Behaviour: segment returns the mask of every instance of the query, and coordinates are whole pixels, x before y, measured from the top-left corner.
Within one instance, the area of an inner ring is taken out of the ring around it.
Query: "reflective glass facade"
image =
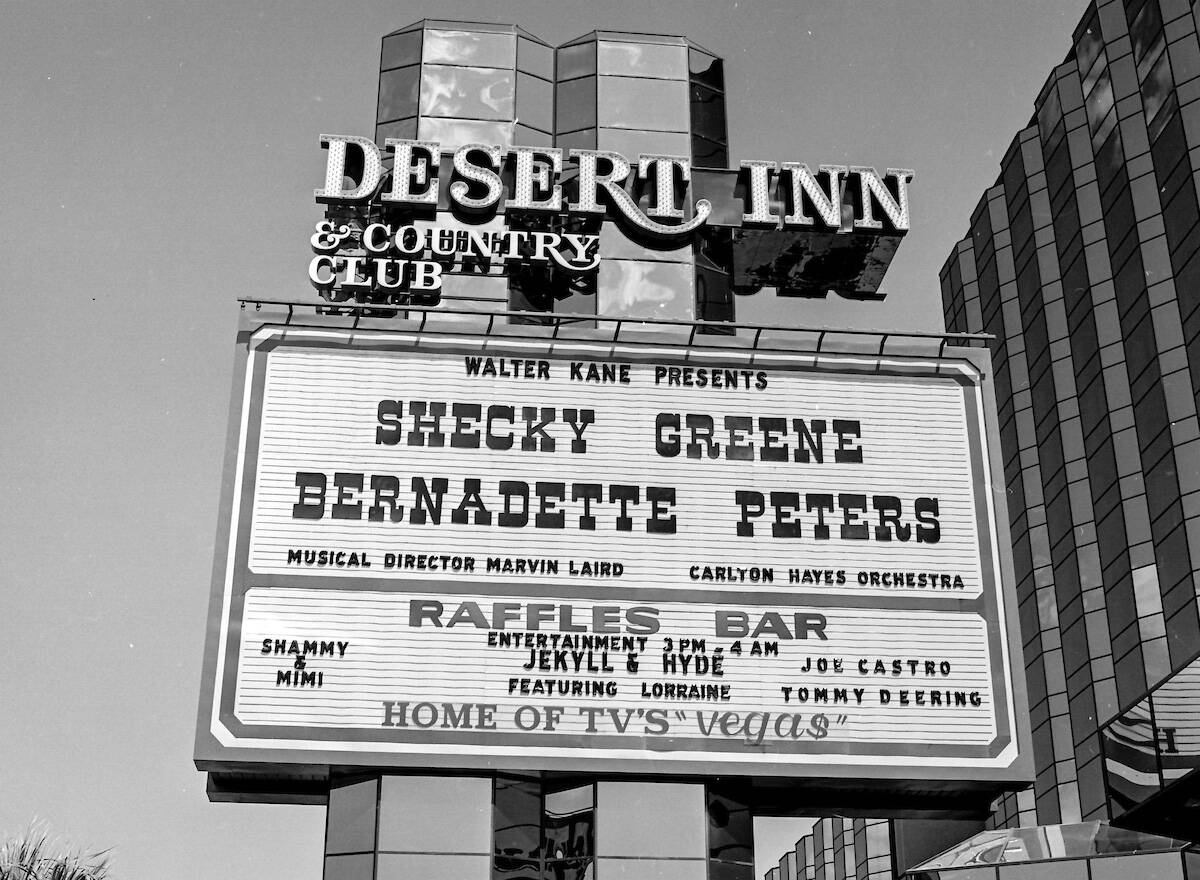
[[[766,880],[890,880],[893,876],[889,822],[882,819],[850,819],[838,817],[827,817],[817,821],[809,833],[797,841],[795,849],[783,855],[778,866],[767,873]]]
[[[1187,842],[1112,827],[1098,822],[991,831],[977,835],[933,859],[907,875],[908,880],[1126,880],[1194,880],[1200,876],[1200,856],[1185,849]]]
[[[754,871],[751,812],[734,791],[706,784],[542,779],[539,774],[462,777],[374,774],[343,779],[330,784],[323,880],[398,880],[409,877],[437,880],[602,880],[751,880]]]
[[[1200,651],[1197,572],[1200,567],[1200,426],[1196,417],[1200,384],[1200,47],[1196,11],[1184,0],[1112,0],[1090,6],[1074,35],[1073,49],[1045,83],[1029,125],[1010,143],[996,184],[988,189],[940,274],[947,330],[991,333],[1031,711],[1037,778],[1034,788],[1001,798],[992,823],[997,827],[1110,820],[1161,832],[1174,810],[1136,807],[1170,783],[1195,788],[1197,775],[1180,750],[1164,763],[1166,734],[1152,707],[1157,693],[1172,718],[1200,718],[1200,693],[1186,673]],[[1198,814],[1191,812],[1192,839],[1200,838]]]
[[[385,36],[382,43],[376,129],[377,143],[389,137],[438,141],[445,152],[467,143],[597,149],[618,152],[635,164],[640,154],[682,156],[698,167],[727,168],[728,154],[722,60],[680,37],[595,31],[555,50],[517,26],[424,20]],[[600,232],[603,262],[597,274],[564,279],[545,272],[515,273],[510,282],[455,276],[445,283],[447,305],[457,308],[533,310],[592,315],[688,320],[699,318],[726,320],[732,318],[729,233],[712,231],[701,246],[661,246],[609,221],[580,221],[579,231]],[[436,223],[454,225],[451,213],[436,214]]]

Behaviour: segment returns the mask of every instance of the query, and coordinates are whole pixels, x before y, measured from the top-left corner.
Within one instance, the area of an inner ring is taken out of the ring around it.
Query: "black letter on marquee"
[[[867,540],[869,536],[869,526],[865,523],[858,523],[858,515],[866,510],[866,496],[862,494],[855,494],[841,493],[838,497],[839,506],[843,509],[843,523],[840,530],[840,538],[848,540]]]
[[[826,511],[832,511],[834,507],[833,495],[824,493],[808,493],[806,497],[806,509],[810,512],[818,510],[818,522],[813,528],[813,539],[824,540],[830,538],[830,528],[826,525],[824,515]]]
[[[300,490],[298,503],[293,505],[293,518],[304,519],[321,519],[324,513],[324,502],[327,479],[323,473],[315,472],[297,472],[295,478],[295,484]]]
[[[603,497],[602,485],[591,483],[574,483],[572,491],[572,501],[583,500],[583,512],[579,518],[579,529],[584,530],[596,530],[596,518],[591,512],[591,501],[601,501]]]
[[[799,521],[788,521],[788,513],[798,511],[800,504],[798,492],[790,492],[772,491],[770,495],[770,500],[775,510],[775,520],[772,526],[772,538],[799,538],[801,534],[801,525]]]
[[[765,503],[763,494],[755,491],[737,490],[735,494],[735,501],[741,508],[741,518],[736,527],[736,535],[743,537],[752,537],[754,533],[754,525],[750,521],[750,517],[760,517],[765,511]]]
[[[392,446],[399,443],[402,435],[400,425],[400,418],[403,413],[403,403],[399,400],[380,400],[377,409],[377,417],[379,424],[376,430],[376,444]]]
[[[612,484],[609,490],[609,503],[616,501],[620,503],[620,513],[616,519],[615,526],[617,531],[632,531],[632,519],[628,515],[628,506],[630,502],[638,504],[640,500],[640,488],[635,485],[628,485]]]
[[[678,434],[678,430],[680,426],[680,419],[678,413],[659,413],[656,417],[656,452],[663,457],[674,457],[678,455],[680,450],[680,440]],[[675,433],[668,438],[664,440],[664,428],[674,429]]]
[[[522,416],[526,422],[526,436],[522,438],[521,447],[522,451],[536,451],[551,452],[555,451],[555,440],[544,430],[545,426],[554,421],[556,412],[553,407],[544,407],[540,409],[541,422],[537,421],[539,411],[537,407],[522,407]],[[534,434],[541,434],[540,442],[535,438]]]
[[[456,509],[451,512],[451,521],[456,524],[468,524],[468,510],[475,510],[474,524],[479,525],[490,525],[492,517],[480,497],[481,480],[477,478],[465,478],[463,482],[464,492],[462,500]]]
[[[915,499],[914,509],[918,524],[916,539],[917,543],[937,543],[940,539],[940,524],[938,520],[939,508],[938,500],[934,498],[923,498]]]
[[[535,528],[561,529],[565,528],[565,513],[561,511],[557,512],[552,512],[556,506],[552,499],[565,500],[565,484],[560,482],[548,482],[538,481],[535,488],[540,500],[539,511],[535,516]]]
[[[448,478],[433,478],[429,481],[432,486],[432,494],[423,477],[413,477],[411,486],[414,493],[414,502],[409,517],[412,524],[423,524],[430,518],[435,525],[440,525],[443,497],[448,487]],[[436,494],[436,500],[432,495]]]
[[[847,443],[847,437],[851,436],[855,438],[861,437],[861,429],[859,420],[842,420],[834,419],[833,424],[833,430],[838,434],[838,445],[834,455],[835,462],[861,463],[863,459],[862,449],[849,447]]]
[[[446,404],[442,402],[411,401],[409,405],[409,411],[412,418],[412,429],[408,434],[406,443],[410,446],[426,446],[426,433],[424,429],[428,429],[428,447],[444,447],[444,435],[440,430],[440,418],[446,414]],[[426,413],[427,405],[429,418],[422,418]]]
[[[352,490],[361,492],[363,487],[363,473],[334,473],[334,484],[337,490],[334,504],[330,508],[332,518],[356,520],[361,519],[362,507],[362,502],[347,503],[353,496]]]
[[[521,481],[499,481],[499,491],[504,497],[504,510],[498,515],[498,525],[502,527],[525,527],[528,523],[528,498],[529,488],[528,483]],[[511,504],[513,496],[520,496],[522,503],[522,509],[518,512],[512,512]]]
[[[874,508],[879,512],[879,524],[875,529],[875,536],[877,541],[891,541],[894,529],[896,539],[905,542],[909,540],[911,533],[911,526],[900,521],[903,507],[900,498],[893,496],[875,495],[872,500]]]
[[[400,522],[403,517],[403,507],[397,503],[400,486],[398,478],[393,475],[372,475],[370,483],[371,488],[374,492],[374,502],[368,510],[368,521],[382,522],[384,518],[384,508],[382,504],[386,503],[389,509],[389,518],[391,522]]]
[[[676,501],[676,490],[672,487],[660,487],[648,486],[646,490],[647,501],[651,504],[651,515],[647,522],[646,529],[648,533],[673,534],[677,532],[677,517],[673,514],[668,517],[664,516],[668,510]]]

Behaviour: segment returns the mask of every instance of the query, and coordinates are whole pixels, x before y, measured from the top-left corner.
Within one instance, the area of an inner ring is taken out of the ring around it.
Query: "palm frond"
[[[45,826],[35,823],[25,834],[0,843],[0,880],[106,880],[110,877],[108,851],[85,853],[51,836]]]

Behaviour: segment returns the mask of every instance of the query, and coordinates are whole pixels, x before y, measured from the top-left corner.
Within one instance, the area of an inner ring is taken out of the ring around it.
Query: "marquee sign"
[[[382,149],[366,137],[322,134],[321,142],[327,151],[325,183],[313,194],[332,214],[318,224],[311,240],[310,283],[324,296],[337,302],[353,297],[379,302],[410,294],[426,295],[441,288],[443,267],[467,264],[474,273],[505,274],[512,265],[540,264],[572,276],[592,272],[600,265],[599,235],[576,228],[584,220],[616,219],[634,236],[676,243],[709,222],[748,229],[823,230],[838,234],[887,231],[898,236],[909,229],[908,184],[915,172],[890,168],[882,175],[868,166],[819,165],[815,172],[805,163],[746,160],[728,177],[709,171],[694,181],[689,158],[645,153],[632,160],[614,151],[465,144],[443,155],[439,142],[386,138]],[[480,221],[503,213],[538,218],[532,228],[491,230],[438,226],[407,220],[390,223],[382,217],[385,212],[433,212],[439,208]],[[370,205],[372,212],[347,224],[336,210]]]
[[[557,339],[495,340],[263,326],[247,337],[225,538],[228,552],[216,576],[197,755],[201,767],[301,764],[551,769],[925,780],[1013,780],[1023,772],[1018,688],[1006,638],[1015,631],[999,549],[1007,539],[992,482],[990,391],[978,352],[929,357],[696,350]]]

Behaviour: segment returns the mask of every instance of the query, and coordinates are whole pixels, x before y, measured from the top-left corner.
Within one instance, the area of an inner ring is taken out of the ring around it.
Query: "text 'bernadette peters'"
[[[296,470],[292,518],[303,520],[354,520],[420,526],[465,525],[489,528],[635,532],[672,535],[679,530],[678,487],[554,479],[531,480],[431,474]],[[466,464],[473,449],[537,456],[587,455],[595,427],[604,422],[604,411],[582,406],[555,407],[522,400],[485,404],[447,400],[380,399],[375,408],[374,446],[456,450]],[[905,498],[889,491],[803,491],[788,487],[766,491],[737,487],[727,499],[731,529],[737,536],[794,539],[936,543],[942,538],[938,497]],[[653,454],[665,459],[760,462],[809,468],[814,466],[864,463],[865,440],[860,419],[670,411],[653,414]],[[697,368],[657,367],[656,382],[699,382]],[[745,370],[704,373],[704,384],[734,382],[768,381]],[[547,372],[542,361],[530,360],[504,367],[535,380]],[[601,365],[596,375],[621,383],[626,376],[614,365]],[[468,363],[468,372],[484,372],[486,365]],[[571,367],[580,377],[592,373],[580,364]]]

